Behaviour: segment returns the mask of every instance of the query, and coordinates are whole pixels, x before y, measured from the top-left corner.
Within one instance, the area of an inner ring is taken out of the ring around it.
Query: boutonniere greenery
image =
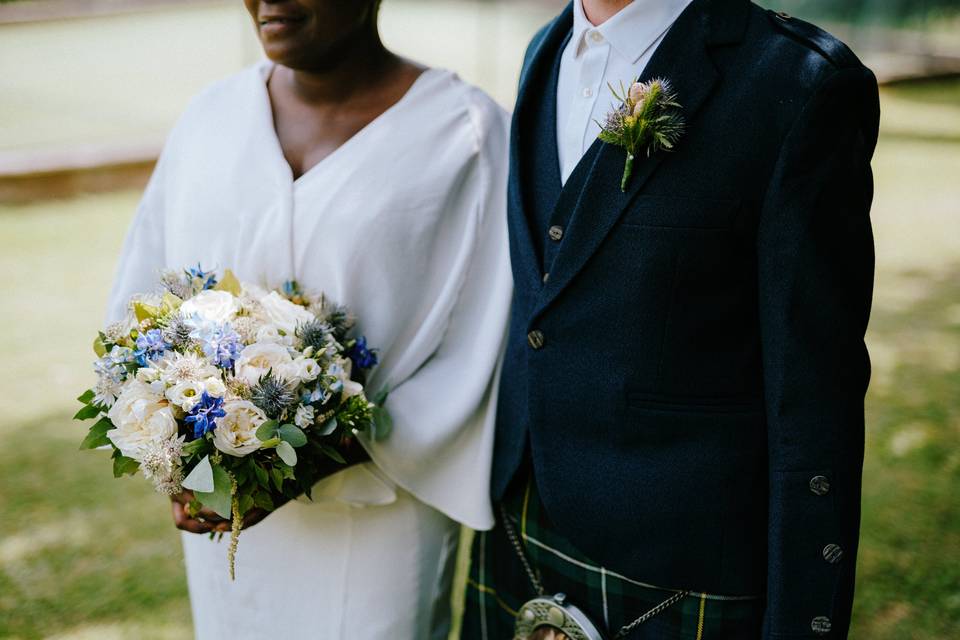
[[[675,92],[668,81],[663,79],[653,79],[646,82],[635,82],[627,89],[621,84],[619,92],[610,84],[610,89],[614,97],[620,104],[607,114],[604,122],[597,122],[601,129],[599,140],[623,148],[626,152],[625,166],[620,189],[626,192],[633,170],[635,158],[642,153],[650,156],[660,150],[672,150],[684,130],[684,121],[680,112],[681,108]]]

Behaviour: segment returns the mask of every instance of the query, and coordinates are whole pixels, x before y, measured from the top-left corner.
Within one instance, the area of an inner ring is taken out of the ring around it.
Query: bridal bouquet
[[[78,399],[85,405],[75,416],[79,420],[97,419],[82,442],[81,449],[111,448],[115,477],[141,472],[160,493],[175,495],[188,488],[194,492],[193,514],[202,504],[232,522],[229,571],[233,578],[235,552],[243,516],[254,507],[272,511],[279,502],[310,493],[328,458],[344,463],[339,448],[361,432],[373,438],[385,437],[390,427],[389,417],[378,402],[368,401],[362,385],[364,372],[377,364],[377,356],[363,337],[349,338],[353,322],[347,310],[330,303],[323,295],[309,296],[293,281],[274,291],[238,281],[228,269],[219,277],[198,267],[179,272],[162,272],[158,292],[133,296],[126,318],[101,330],[95,341],[97,383]]]

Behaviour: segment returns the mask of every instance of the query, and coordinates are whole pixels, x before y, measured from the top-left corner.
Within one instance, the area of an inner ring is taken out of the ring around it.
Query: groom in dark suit
[[[509,206],[511,255],[516,288],[499,398],[492,493],[499,510],[497,527],[475,539],[463,636],[501,640],[525,634],[578,638],[573,621],[581,615],[607,638],[769,639],[845,638],[849,627],[858,537],[864,430],[863,402],[870,366],[863,340],[871,304],[873,270],[871,157],[877,140],[879,112],[876,79],[843,43],[808,23],[737,0],[576,0],[535,36],[525,57],[513,125]],[[637,155],[633,175],[621,192],[625,150],[596,140],[596,116],[613,102],[605,82],[629,84],[637,77],[671,82],[686,128],[672,150]],[[609,78],[610,70],[636,70],[634,77]],[[538,594],[548,599],[524,608]]]

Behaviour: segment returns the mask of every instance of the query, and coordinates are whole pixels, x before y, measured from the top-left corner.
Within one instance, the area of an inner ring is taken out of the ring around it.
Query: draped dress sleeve
[[[454,260],[445,260],[434,268],[449,270],[442,290],[450,294],[436,303],[445,309],[444,318],[429,320],[436,325],[436,344],[412,374],[400,380],[387,380],[390,393],[386,406],[394,422],[390,437],[380,440],[363,439],[363,444],[380,470],[399,486],[454,519],[476,529],[489,529],[494,522],[489,493],[497,383],[512,293],[506,220],[506,186],[508,167],[508,115],[489,98],[473,88],[467,95],[469,120],[475,140],[473,152],[448,196],[446,216],[468,216]]]

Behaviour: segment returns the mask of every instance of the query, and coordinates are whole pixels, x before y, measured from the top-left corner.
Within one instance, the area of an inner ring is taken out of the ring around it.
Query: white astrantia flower
[[[251,386],[255,386],[261,378],[271,371],[277,376],[281,376],[287,365],[291,364],[293,360],[287,347],[274,343],[255,343],[244,348],[235,364],[235,376]]]
[[[174,385],[186,381],[201,381],[218,375],[218,369],[205,358],[191,352],[185,353],[171,352],[163,356],[154,366],[160,371],[160,379],[167,385]]]
[[[104,334],[108,342],[113,343],[117,343],[130,337],[130,333],[136,325],[136,319],[132,314],[128,314],[123,320],[108,325],[104,330]]]
[[[200,381],[190,380],[183,380],[168,388],[165,393],[167,399],[185,412],[189,413],[201,399],[204,388],[204,383]]]
[[[171,439],[177,434],[177,424],[171,407],[164,399],[153,392],[149,385],[136,381],[131,381],[126,386],[107,414],[115,428],[107,431],[106,435],[114,443],[124,456],[140,461],[148,448],[159,442]]]
[[[252,315],[237,316],[231,323],[233,328],[241,338],[245,344],[250,344],[257,341],[257,335],[263,324],[259,319]]]
[[[146,446],[142,456],[140,469],[146,478],[152,480],[157,491],[164,494],[173,495],[180,493],[182,489],[183,472],[182,465],[182,453],[185,436],[179,436],[163,441],[151,442]]]
[[[239,310],[239,306],[235,297],[227,291],[205,290],[184,302],[178,311],[186,318],[198,317],[205,322],[212,322],[220,324],[231,321]]]
[[[104,376],[99,378],[94,387],[94,394],[93,403],[101,407],[111,407],[122,392],[123,387],[123,383],[117,381],[113,378],[108,376]]]
[[[273,291],[259,299],[261,311],[268,320],[284,333],[291,336],[295,333],[297,326],[313,320],[314,316],[309,310],[288,300],[276,291]]]
[[[302,429],[307,429],[312,426],[315,420],[315,410],[313,406],[300,404],[295,412],[294,424]]]
[[[266,415],[251,402],[243,400],[224,402],[223,409],[227,415],[217,420],[217,425],[213,432],[214,436],[213,442],[215,447],[222,452],[237,457],[243,457],[259,449],[262,443],[256,436],[256,431],[267,419]]]

